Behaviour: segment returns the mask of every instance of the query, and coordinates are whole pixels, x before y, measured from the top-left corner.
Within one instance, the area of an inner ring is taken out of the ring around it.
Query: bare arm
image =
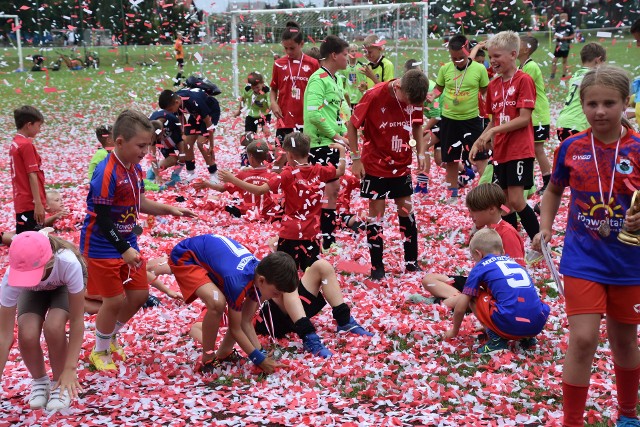
[[[544,237],[546,243],[552,238],[552,226],[560,205],[564,188],[550,182],[547,187],[540,204],[541,213],[540,218],[540,231],[534,238],[532,242],[533,249],[540,251],[541,249],[541,243],[540,239]]]
[[[471,297],[465,294],[461,294],[458,298],[454,311],[453,322],[452,327],[445,333],[444,338],[447,339],[452,338],[458,335],[461,324],[464,318],[465,313],[468,308],[471,301]]]
[[[78,393],[82,391],[77,375],[77,366],[84,338],[84,288],[82,291],[74,294],[69,293],[69,315],[70,323],[69,344],[67,350],[67,356],[64,368],[55,386],[60,388],[61,393],[67,393],[71,397],[77,397]]]
[[[282,112],[280,108],[277,100],[278,94],[278,89],[274,88],[271,88],[270,92],[270,106],[271,110],[276,118],[281,119],[283,118]]]
[[[268,184],[263,184],[259,186],[252,184],[246,182],[241,180],[231,173],[227,171],[219,171],[219,175],[221,180],[228,182],[240,188],[245,191],[249,192],[253,194],[260,195],[266,194],[270,192],[270,188]]]
[[[347,137],[349,145],[351,152],[351,157],[353,162],[352,167],[352,171],[354,175],[358,178],[363,178],[365,172],[360,157],[360,153],[358,145],[358,131],[356,127],[349,120],[347,123]]]
[[[147,199],[144,194],[141,195],[140,208],[141,212],[152,215],[171,215],[179,217],[183,216],[193,218],[197,218],[197,215],[188,209],[171,206]]]

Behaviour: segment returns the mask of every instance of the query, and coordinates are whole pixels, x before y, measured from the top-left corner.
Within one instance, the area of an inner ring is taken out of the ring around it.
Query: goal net
[[[215,41],[231,43],[232,51],[234,97],[238,97],[240,80],[239,75],[246,71],[245,62],[252,64],[256,55],[264,55],[261,62],[263,71],[270,71],[274,54],[282,54],[283,50],[279,45],[287,21],[293,20],[299,24],[306,39],[305,50],[313,46],[318,46],[327,35],[336,35],[351,43],[356,41],[359,45],[368,34],[375,34],[385,41],[385,55],[394,63],[396,75],[400,74],[405,62],[409,59],[413,59],[424,64],[428,63],[427,29],[428,17],[428,2],[419,3],[402,3],[332,7],[250,10],[237,10],[226,13],[230,21],[228,31],[220,31],[214,37]]]

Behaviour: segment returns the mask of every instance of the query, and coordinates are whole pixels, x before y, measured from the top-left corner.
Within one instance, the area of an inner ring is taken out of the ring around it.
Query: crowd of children
[[[403,76],[394,79],[394,65],[383,55],[385,42],[372,34],[362,42],[368,64],[359,63],[358,46],[328,35],[319,46],[319,61],[302,51],[305,38],[299,25],[289,21],[281,38],[286,55],[275,60],[270,87],[259,72],[250,72],[235,117],[245,112],[243,169],[236,173],[217,168],[213,135],[221,114],[215,85],[199,79],[176,91],[161,91],[157,110],[148,117],[135,110],[123,110],[112,126],[99,126],[95,132],[101,147],[89,162],[89,186],[79,248],[50,234],[49,226],[66,213],[56,192],[46,192],[42,162],[32,141],[45,121],[41,112],[27,105],[13,111],[17,130],[10,149],[16,231],[3,233],[2,242],[9,247],[9,269],[0,286],[0,377],[12,345],[16,314],[20,352],[33,380],[29,402],[30,408],[62,409],[82,390],[76,372],[84,331],[83,312],[96,312],[95,343],[88,360],[99,371],[113,371],[128,355],[116,336],[149,298],[149,283],[188,304],[199,298],[207,310],[190,332],[202,345],[201,372],[208,373],[236,356],[235,344],[267,374],[284,365],[261,344],[258,334],[278,338],[295,331],[307,351],[319,357],[332,357],[310,320],[329,302],[339,332],[373,336],[350,313],[333,266],[321,257],[338,245],[333,232],[340,225],[366,233],[373,281],[386,278],[382,222],[388,198],[395,202],[403,242],[405,271],[420,272],[418,222],[411,203],[414,191],[428,194],[429,148],[433,146],[437,164],[443,163],[450,205],[459,202],[458,172],[483,175],[490,159],[496,182],[476,185],[464,199],[475,228],[468,247],[475,265],[465,277],[428,272],[421,281],[426,291],[453,311],[453,323],[442,338],[454,339],[469,308],[489,337],[477,350],[480,355],[506,349],[513,339],[525,350],[535,346],[549,314],[527,271],[525,260],[533,262],[518,231],[519,220],[536,251],[553,237],[552,227],[566,186],[572,189],[562,261],[570,339],[562,374],[565,426],[581,426],[601,318],[605,316],[614,361],[620,426],[640,425],[637,414],[640,356],[637,341],[639,286],[633,267],[635,246],[624,245],[617,237],[622,231],[636,235],[640,229],[640,206],[632,189],[640,187],[640,137],[623,117],[629,101],[631,81],[624,70],[605,65],[606,51],[597,42],[584,45],[580,53],[583,67],[572,76],[565,105],[555,125],[560,142],[552,168],[544,148],[551,131],[550,108],[540,67],[530,58],[539,45],[535,38],[504,30],[473,49],[464,35],[453,36],[448,44],[451,61],[441,67],[431,83],[414,59],[407,62]],[[189,237],[175,245],[167,259],[147,261],[136,239],[142,232],[140,214],[197,218],[193,211],[156,202],[144,196],[150,181],[174,187],[184,180],[198,191],[209,189],[242,194],[241,202],[224,207],[232,216],[280,223],[275,251],[259,261],[246,246],[220,234]],[[534,158],[539,164],[542,177],[540,220],[523,195],[534,185]],[[352,190],[369,202],[364,223],[348,208]],[[211,179],[196,180],[194,146],[199,146]],[[173,274],[181,293],[165,288],[156,276]],[[39,339],[44,330],[53,377],[46,370]],[[229,328],[218,344],[218,328],[226,312]],[[147,179],[140,165],[151,151]],[[274,140],[269,131],[272,115],[276,119]],[[483,63],[486,46],[491,74]],[[180,38],[175,51],[183,57]],[[418,174],[416,191],[412,169]],[[270,193],[283,193],[281,201]],[[619,207],[619,218],[611,215]]]

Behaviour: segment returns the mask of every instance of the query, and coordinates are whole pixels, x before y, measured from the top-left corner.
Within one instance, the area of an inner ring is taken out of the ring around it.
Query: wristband
[[[359,155],[351,155],[352,162],[353,161],[362,159],[361,158],[361,156]]]
[[[257,366],[264,362],[265,358],[266,360],[266,356],[261,350],[257,349],[254,349],[249,355],[249,359]]]
[[[340,158],[339,159],[339,163],[341,161],[346,162],[346,158],[342,157]]]

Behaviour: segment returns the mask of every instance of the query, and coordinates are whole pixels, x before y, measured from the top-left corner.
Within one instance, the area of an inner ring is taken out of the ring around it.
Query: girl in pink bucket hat
[[[27,231],[15,236],[9,250],[9,267],[0,285],[0,380],[13,344],[16,310],[18,322],[18,343],[22,358],[33,379],[31,391],[28,399],[31,409],[59,410],[69,407],[72,397],[76,397],[81,390],[76,371],[84,333],[83,309],[84,305],[84,290],[86,279],[86,268],[79,252],[71,243],[54,236],[49,236],[46,229],[39,232]],[[47,373],[40,338],[43,331],[49,352],[49,357],[52,373],[52,381]],[[65,331],[67,321],[71,322],[68,342]]]

